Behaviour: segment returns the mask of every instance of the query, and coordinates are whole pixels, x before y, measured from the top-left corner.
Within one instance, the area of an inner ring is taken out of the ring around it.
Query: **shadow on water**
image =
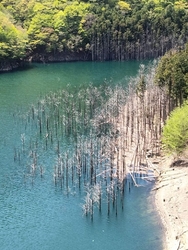
[[[7,74],[9,74],[17,72],[22,72],[31,70],[35,68],[36,66],[34,64],[30,63],[24,63],[20,65],[21,66],[16,67],[11,70],[0,71],[0,75]]]

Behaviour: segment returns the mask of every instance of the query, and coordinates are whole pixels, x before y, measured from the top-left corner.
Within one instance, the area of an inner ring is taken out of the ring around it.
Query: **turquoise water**
[[[5,250],[10,250],[14,249],[19,250],[25,249],[32,250],[57,250],[62,249],[71,250],[75,249],[82,250],[110,250],[114,249],[123,250],[145,250],[149,249],[162,250],[162,238],[163,232],[159,218],[155,211],[151,196],[149,196],[153,184],[149,183],[139,188],[132,186],[130,193],[127,182],[124,195],[123,209],[118,205],[118,215],[116,215],[114,208],[111,208],[110,215],[108,215],[105,201],[103,201],[101,214],[95,207],[93,222],[89,217],[83,216],[82,208],[83,200],[83,190],[75,193],[73,189],[68,193],[54,184],[53,177],[53,165],[50,152],[44,155],[46,167],[44,175],[41,178],[40,175],[35,178],[26,178],[24,166],[14,161],[15,148],[21,144],[21,134],[25,132],[24,128],[24,124],[17,126],[15,117],[19,112],[23,113],[38,99],[51,92],[66,88],[73,89],[77,89],[84,88],[91,83],[95,86],[108,85],[115,86],[119,84],[127,85],[129,78],[135,76],[139,69],[140,62],[132,61],[130,62],[99,62],[95,63],[91,62],[52,64],[32,64],[25,70],[2,74],[0,76],[0,249]],[[28,138],[27,133],[24,137]]]

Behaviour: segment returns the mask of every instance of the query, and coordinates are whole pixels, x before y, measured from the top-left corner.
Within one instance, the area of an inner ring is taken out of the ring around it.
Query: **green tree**
[[[15,26],[12,22],[6,15],[6,14],[1,11],[0,12],[0,60],[14,60],[23,58],[25,55],[26,48],[27,44],[27,38],[26,31],[21,28],[22,27]]]
[[[85,28],[84,30],[84,25],[86,21],[87,14],[89,13],[88,10],[91,4],[87,3],[74,1],[70,3],[72,4],[67,4],[64,9],[57,12],[54,17],[54,23],[53,21],[54,28],[58,35],[59,39],[59,48],[63,47],[61,48],[67,49],[71,51],[77,51],[85,49],[85,46],[87,42],[87,36]]]
[[[54,52],[86,52],[91,54],[93,60],[117,60],[154,58],[162,55],[171,48],[181,46],[187,41],[188,27],[188,23],[187,0],[182,0],[178,1],[172,0],[121,0],[83,0],[79,1],[73,0],[9,0],[1,0],[0,10],[4,7],[8,19],[12,20],[9,15],[13,16],[14,21],[10,21],[17,27],[21,27],[27,30],[31,54],[39,53],[48,55]],[[4,53],[8,53],[5,44],[2,46]]]
[[[186,47],[184,50],[178,51],[171,51],[165,54],[161,59],[158,65],[156,73],[155,82],[161,87],[166,87],[167,90],[170,98],[176,103],[176,106],[181,105],[182,105],[183,101],[187,99],[188,97],[188,83],[187,79],[188,71],[188,43]]]
[[[174,153],[178,154],[182,152],[188,145],[188,102],[185,102],[183,106],[181,107],[177,107],[170,115],[163,129],[162,138],[162,142],[164,150],[168,153]]]

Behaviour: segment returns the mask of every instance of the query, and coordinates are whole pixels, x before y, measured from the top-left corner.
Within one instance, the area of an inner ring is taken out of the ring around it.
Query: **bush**
[[[167,119],[166,124],[163,129],[162,138],[162,142],[164,149],[167,153],[176,153],[178,154],[182,152],[187,147],[188,143],[188,102],[185,102],[183,106],[181,107],[176,108],[171,114],[169,118]]]

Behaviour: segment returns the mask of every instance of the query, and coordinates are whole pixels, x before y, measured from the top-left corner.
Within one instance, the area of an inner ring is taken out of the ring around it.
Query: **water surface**
[[[25,249],[30,250],[58,250],[62,249],[71,250],[75,249],[82,250],[97,250],[101,249],[106,250],[112,250],[116,249],[121,250],[148,250],[153,249],[158,250],[162,250],[162,228],[159,218],[154,209],[151,196],[152,183],[144,183],[144,187],[137,188],[132,185],[130,193],[127,185],[124,196],[124,209],[118,208],[118,216],[112,208],[109,217],[108,215],[105,200],[102,205],[103,207],[101,214],[95,207],[93,222],[89,217],[83,216],[82,211],[81,204],[83,204],[83,193],[72,191],[68,194],[58,186],[54,186],[53,175],[53,164],[49,154],[44,155],[46,167],[43,177],[38,176],[33,179],[26,178],[23,166],[14,161],[15,148],[21,144],[21,134],[24,133],[24,124],[18,127],[15,121],[15,116],[19,111],[24,113],[32,103],[35,103],[37,99],[52,91],[53,92],[62,89],[66,89],[68,84],[70,89],[79,89],[87,86],[91,83],[96,87],[107,84],[113,86],[120,84],[127,85],[129,77],[134,77],[137,73],[141,62],[132,61],[128,62],[90,62],[47,64],[33,64],[23,71],[17,71],[0,75],[0,245],[2,250],[10,250],[14,249],[19,250]]]

